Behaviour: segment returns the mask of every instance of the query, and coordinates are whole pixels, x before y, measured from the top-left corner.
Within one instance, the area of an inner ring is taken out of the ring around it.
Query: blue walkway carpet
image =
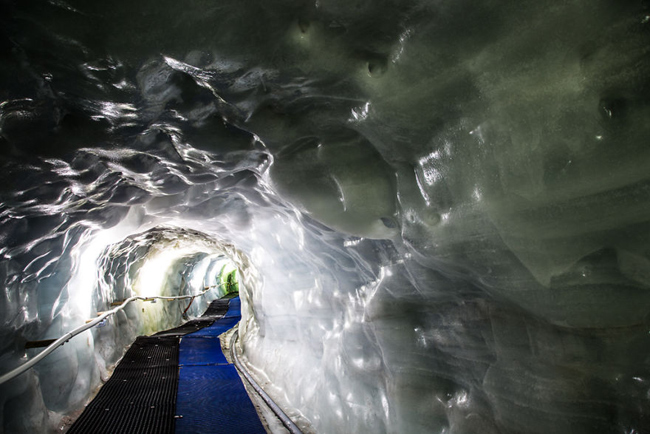
[[[262,434],[266,433],[246,392],[234,365],[230,365],[222,352],[218,336],[235,326],[241,317],[239,297],[230,299],[226,297],[212,302],[202,317],[194,319],[178,327],[149,336],[138,337],[117,367],[109,380],[69,430],[69,434],[219,434]]]
[[[210,326],[186,335],[181,338],[179,350],[179,376],[176,409],[176,434],[266,434],[234,365],[228,363],[222,352],[218,336],[232,328],[240,319],[240,301],[238,297],[230,300],[228,312]]]

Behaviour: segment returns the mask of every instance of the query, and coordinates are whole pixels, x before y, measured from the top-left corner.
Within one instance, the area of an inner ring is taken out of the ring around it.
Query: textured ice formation
[[[650,87],[650,6],[647,1],[581,0],[503,1],[337,0],[85,2],[81,0],[28,2],[0,1],[0,281],[0,374],[34,354],[24,342],[60,336],[112,302],[138,292],[189,293],[216,280],[222,260],[239,266],[243,313],[240,329],[246,360],[272,382],[272,391],[319,432],[541,434],[650,433]],[[1,429],[8,433],[48,431],[80,408],[134,335],[179,322],[185,305],[144,304],[102,328],[72,340],[33,370],[0,387]],[[203,305],[197,302],[187,313],[196,315]]]

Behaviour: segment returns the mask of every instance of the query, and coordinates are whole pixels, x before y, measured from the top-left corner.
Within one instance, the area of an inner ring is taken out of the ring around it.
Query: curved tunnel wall
[[[212,2],[74,2],[1,2],[0,130],[1,174],[0,276],[5,289],[0,300],[0,369],[9,370],[23,354],[23,343],[68,330],[96,295],[103,299],[130,286],[123,267],[99,276],[94,260],[110,245],[159,225],[173,225],[233,244],[249,271],[241,274],[243,308],[242,341],[247,360],[269,378],[276,392],[320,432],[587,433],[648,431],[648,198],[648,5],[644,2],[587,1],[459,2],[424,1]],[[64,402],[46,396],[37,370],[3,389],[2,425],[7,432],[27,432],[57,424],[97,383],[103,368],[90,365],[89,341],[79,342],[40,370],[75,382]],[[146,257],[147,242],[127,260],[129,267]]]

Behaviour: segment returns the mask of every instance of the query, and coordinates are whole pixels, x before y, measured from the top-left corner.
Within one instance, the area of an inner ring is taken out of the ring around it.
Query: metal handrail
[[[235,348],[236,341],[238,337],[238,330],[235,330],[232,337],[230,349],[233,360],[236,367],[270,408],[276,415],[291,434],[303,434],[301,430],[295,424],[261,387],[253,378],[242,363],[240,361]]]
[[[137,300],[150,301],[157,299],[168,300],[178,300],[198,297],[203,295],[213,288],[220,286],[221,284],[204,287],[204,291],[198,294],[179,296],[134,296],[124,300],[120,306],[108,311],[104,312],[95,319],[90,321],[83,325],[69,332],[52,343],[37,355],[18,367],[0,377],[0,386],[23,373],[35,365],[59,347],[66,343],[73,337],[95,326],[110,316],[124,309],[130,303]]]

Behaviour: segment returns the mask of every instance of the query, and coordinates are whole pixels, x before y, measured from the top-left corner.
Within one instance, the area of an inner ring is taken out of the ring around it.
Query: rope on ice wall
[[[127,305],[136,300],[149,301],[153,301],[157,299],[166,300],[170,300],[193,299],[204,295],[213,288],[220,285],[214,285],[206,287],[204,291],[198,294],[179,296],[153,296],[149,297],[145,296],[134,296],[127,299],[114,309],[104,312],[95,319],[90,321],[83,325],[69,332],[52,343],[44,350],[36,356],[18,367],[0,377],[0,385],[5,383],[25,372],[49,355],[56,349],[64,344],[77,335],[99,324],[107,318],[124,309]]]

